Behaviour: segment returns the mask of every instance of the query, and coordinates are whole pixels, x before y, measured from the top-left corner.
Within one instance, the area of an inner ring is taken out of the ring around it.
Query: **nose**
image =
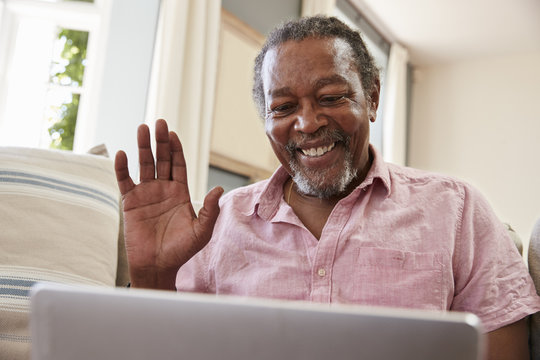
[[[319,129],[327,125],[328,121],[326,117],[320,110],[317,105],[309,101],[305,101],[300,104],[301,107],[297,114],[298,114],[295,123],[294,129],[299,132],[306,133],[315,133]]]

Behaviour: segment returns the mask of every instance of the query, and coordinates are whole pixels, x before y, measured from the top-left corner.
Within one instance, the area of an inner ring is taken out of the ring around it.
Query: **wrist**
[[[160,290],[169,290],[176,291],[176,275],[177,271],[175,270],[173,271],[130,271],[130,287],[137,288]]]

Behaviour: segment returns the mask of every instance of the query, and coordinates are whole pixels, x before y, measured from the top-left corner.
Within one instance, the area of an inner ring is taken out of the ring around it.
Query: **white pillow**
[[[115,286],[117,264],[119,219],[119,195],[111,160],[100,156],[76,154],[63,151],[7,147],[0,147],[0,354],[7,359],[29,359],[30,341],[28,327],[28,291],[35,282],[48,281],[72,284],[85,284],[107,286]]]

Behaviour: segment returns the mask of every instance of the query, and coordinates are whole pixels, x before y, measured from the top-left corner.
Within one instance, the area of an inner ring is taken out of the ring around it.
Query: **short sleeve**
[[[463,190],[463,196],[462,217],[456,230],[456,247],[453,261],[455,285],[455,295],[450,310],[471,312],[479,316],[486,332],[494,330],[517,321],[528,315],[540,310],[540,299],[536,293],[534,285],[523,260],[503,225],[496,216],[484,197],[475,189],[466,185]]]

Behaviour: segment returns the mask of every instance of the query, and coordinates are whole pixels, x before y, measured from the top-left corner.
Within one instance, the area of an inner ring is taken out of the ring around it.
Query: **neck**
[[[345,191],[327,199],[314,196],[310,196],[299,192],[292,178],[288,179],[283,186],[284,196],[285,200],[293,210],[300,220],[315,237],[316,239],[320,239],[324,227],[336,204],[342,199],[347,196],[358,186],[364,181],[371,167],[373,155],[369,154],[369,158],[362,169],[360,169],[354,181],[351,182]]]

